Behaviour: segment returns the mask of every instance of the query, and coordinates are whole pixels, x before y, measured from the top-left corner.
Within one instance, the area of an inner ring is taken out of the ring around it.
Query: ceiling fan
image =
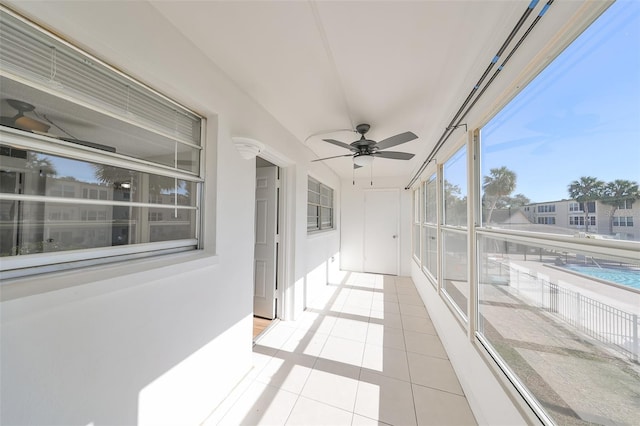
[[[110,146],[78,139],[73,136],[49,119],[47,115],[43,115],[44,119],[68,135],[70,137],[57,136],[47,133],[51,126],[43,122],[24,115],[27,112],[31,112],[41,119],[39,114],[35,112],[35,106],[24,101],[13,99],[6,99],[7,104],[14,108],[18,113],[14,116],[4,116],[0,117],[0,125],[14,128],[40,134],[81,145],[110,152],[116,152],[115,148]]]
[[[356,131],[361,134],[361,138],[349,144],[332,139],[322,139],[324,141],[350,150],[353,153],[319,159],[312,161],[322,161],[335,158],[353,156],[354,169],[370,165],[376,157],[381,158],[400,160],[410,160],[415,154],[403,152],[391,151],[382,151],[388,148],[416,139],[418,136],[411,132],[406,132],[390,137],[379,142],[377,142],[365,138],[365,134],[370,130],[370,124],[360,124],[356,127]]]

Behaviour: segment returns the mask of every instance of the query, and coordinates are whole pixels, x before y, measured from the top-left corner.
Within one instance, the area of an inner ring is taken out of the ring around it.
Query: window
[[[467,225],[467,150],[465,146],[454,154],[443,166],[443,195],[445,224],[442,228],[442,288],[464,319],[467,315],[467,302],[469,295],[469,288],[467,274],[467,233],[465,229]]]
[[[413,246],[413,255],[416,260],[420,262],[420,205],[420,189],[415,189],[413,193],[413,204],[414,208],[413,219],[413,232],[412,236]]]
[[[555,205],[551,204],[552,205],[541,205],[537,206],[537,209],[538,213],[551,213],[555,212]]]
[[[481,129],[480,176],[490,176],[490,171],[504,167],[514,174],[517,183],[505,197],[515,199],[518,192],[528,199],[536,216],[521,217],[511,228],[476,227],[474,246],[478,259],[470,266],[475,273],[476,330],[470,330],[495,361],[494,366],[510,381],[544,424],[617,424],[640,415],[634,395],[620,390],[640,388],[640,377],[637,373],[640,345],[637,335],[639,304],[637,289],[640,284],[638,252],[640,233],[628,231],[638,216],[627,210],[616,211],[614,192],[630,193],[639,180],[640,128],[624,126],[640,117],[640,79],[636,70],[640,68],[640,55],[619,55],[612,52],[640,52],[640,4],[636,2],[613,2],[607,10]],[[474,190],[479,192],[483,182],[478,182]]]
[[[110,259],[116,260],[129,255],[156,254],[197,248],[198,242],[199,201],[202,118],[96,59],[58,40],[55,36],[28,24],[19,17],[3,10],[0,14],[0,59],[3,65],[0,80],[0,104],[2,111],[0,158],[2,163],[0,191],[0,251],[2,270],[11,277],[40,271],[52,262],[51,258],[38,254],[73,251],[73,257],[56,257],[55,262],[73,267],[73,261]],[[165,222],[160,230],[150,223],[162,216]]]
[[[622,210],[629,210],[633,208],[633,200],[623,200],[618,204],[618,208]]]
[[[334,229],[333,214],[333,190],[310,177],[308,179],[308,196],[307,219],[307,231],[311,232],[330,229]]]
[[[436,174],[433,174],[427,181],[423,183],[423,191],[424,221],[422,231],[422,237],[423,241],[422,248],[422,268],[426,271],[433,277],[432,283],[437,285],[437,220],[438,214],[437,183]]]
[[[629,227],[633,227],[633,216],[621,217],[614,216],[613,219],[613,226]]]
[[[537,221],[538,224],[555,225],[556,221],[555,222],[555,217],[539,217],[538,216]]]

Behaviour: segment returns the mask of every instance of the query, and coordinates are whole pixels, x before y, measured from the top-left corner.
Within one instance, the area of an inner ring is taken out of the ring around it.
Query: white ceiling
[[[530,1],[469,1],[309,1],[238,1],[152,2],[156,9],[245,91],[258,102],[315,154],[309,158],[319,158],[345,154],[349,151],[321,141],[322,137],[336,139],[349,143],[357,139],[357,134],[344,131],[308,138],[320,131],[355,128],[361,121],[371,124],[370,139],[381,140],[404,131],[414,131],[419,139],[390,149],[417,154],[412,161],[376,159],[373,171],[375,176],[397,176],[409,178],[425,159],[528,5]],[[586,23],[575,17],[585,15],[585,3],[581,1],[555,3],[468,118],[467,123],[478,125],[496,106],[496,98],[506,99],[520,80],[549,59],[549,54],[535,56],[544,48],[556,51]],[[325,161],[340,177],[349,178],[352,174],[352,162],[349,157]],[[544,6],[540,2],[525,28]],[[455,137],[465,135],[461,128]]]

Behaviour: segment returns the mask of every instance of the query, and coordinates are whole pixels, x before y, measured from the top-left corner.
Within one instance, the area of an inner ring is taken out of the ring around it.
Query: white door
[[[364,272],[380,273],[394,275],[398,274],[399,241],[398,222],[400,195],[398,190],[365,190],[364,217],[365,224],[364,229]]]
[[[277,270],[276,263],[277,237],[276,233],[277,227],[277,175],[278,169],[275,165],[268,167],[260,167],[256,169],[256,204],[255,208],[256,222],[255,227],[254,278],[254,315],[269,319],[275,318],[276,303],[275,299],[276,291],[276,276]]]

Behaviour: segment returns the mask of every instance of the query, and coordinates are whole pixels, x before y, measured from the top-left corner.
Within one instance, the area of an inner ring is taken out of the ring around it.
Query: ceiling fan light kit
[[[365,134],[369,131],[371,125],[362,123],[356,127],[356,131],[361,134],[360,139],[349,144],[332,139],[322,139],[326,142],[350,150],[351,154],[340,155],[318,159],[312,161],[322,161],[335,158],[352,156],[353,160],[354,168],[364,167],[371,165],[375,157],[398,160],[410,160],[416,154],[402,152],[388,151],[382,151],[388,148],[417,139],[418,136],[411,132],[405,132],[391,137],[378,142],[365,138]]]
[[[353,161],[355,165],[362,167],[368,166],[369,164],[370,166],[374,159],[374,156],[369,154],[363,154],[365,155],[360,154],[353,157]]]

